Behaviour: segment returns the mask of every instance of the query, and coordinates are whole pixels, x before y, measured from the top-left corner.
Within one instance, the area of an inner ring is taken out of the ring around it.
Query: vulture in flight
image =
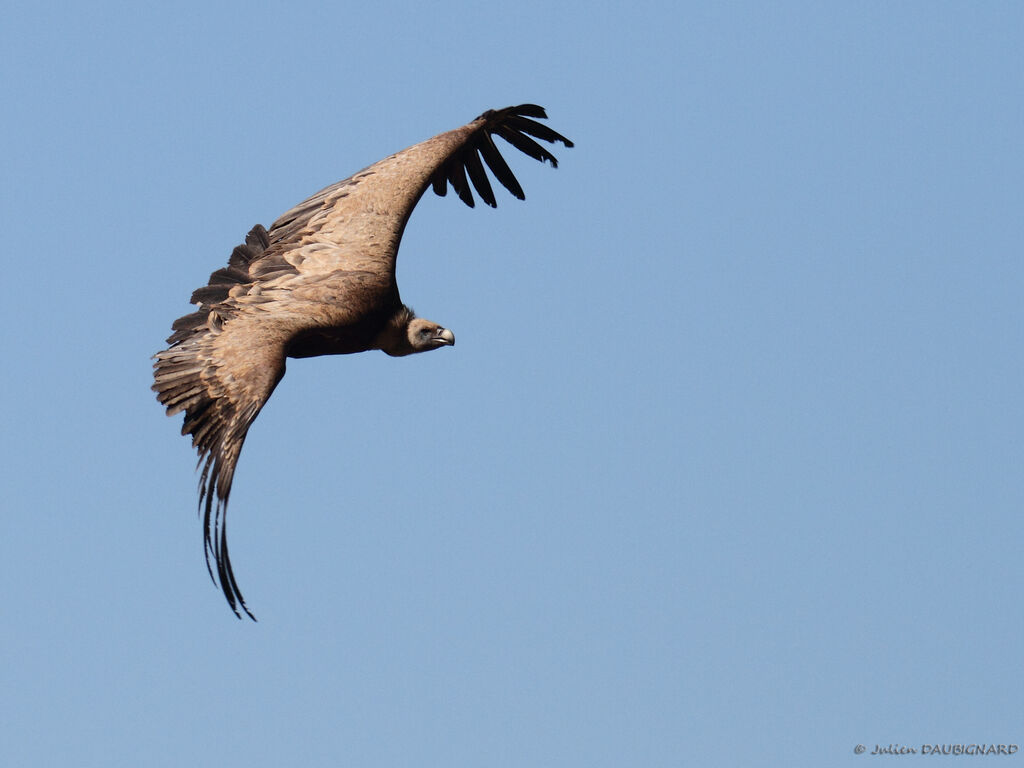
[[[536,120],[548,117],[542,107],[525,104],[486,112],[468,124],[405,149],[313,195],[278,218],[269,229],[257,224],[232,252],[227,267],[218,270],[190,298],[199,309],[174,321],[167,348],[155,355],[153,388],[170,416],[184,411],[183,435],[189,434],[199,455],[199,509],[203,519],[206,565],[237,617],[242,610],[252,618],[233,573],[226,538],[225,515],[235,469],[247,431],[285,373],[285,359],[379,350],[396,357],[455,345],[452,330],[418,316],[401,300],[394,272],[401,236],[413,209],[428,187],[445,196],[449,183],[463,203],[474,207],[473,187],[484,202],[494,208],[497,200],[483,165],[515,198],[524,199],[524,192],[494,142],[495,135],[532,158],[558,167],[556,157],[536,140],[572,147],[573,142]]]

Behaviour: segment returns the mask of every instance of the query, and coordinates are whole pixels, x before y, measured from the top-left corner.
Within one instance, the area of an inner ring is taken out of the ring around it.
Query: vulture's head
[[[432,321],[420,318],[414,318],[407,327],[407,336],[413,352],[421,352],[431,350],[443,346],[454,346],[455,338],[451,330],[443,327]]]
[[[454,346],[455,338],[452,331],[432,321],[415,317],[407,321],[404,330],[404,334],[397,334],[393,343],[387,346],[382,346],[383,351],[392,356],[402,356],[431,350],[444,346]]]

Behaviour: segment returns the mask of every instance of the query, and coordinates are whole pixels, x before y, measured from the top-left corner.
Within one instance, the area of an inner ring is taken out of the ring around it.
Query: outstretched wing
[[[284,258],[303,274],[326,274],[339,269],[366,271],[394,278],[396,256],[404,228],[413,209],[430,185],[438,195],[445,195],[449,184],[465,204],[474,207],[473,187],[485,203],[494,208],[498,203],[484,167],[488,167],[496,180],[518,199],[525,199],[524,191],[494,142],[496,136],[531,157],[557,168],[557,158],[536,140],[572,147],[572,141],[535,120],[547,118],[543,107],[525,104],[486,112],[467,125],[439,135],[387,157],[344,180],[327,187],[282,215],[270,228],[267,258]]]
[[[200,310],[175,321],[168,348],[155,356],[153,389],[170,416],[185,411],[182,435],[190,434],[200,457],[197,468],[201,467],[199,508],[204,520],[205,554],[210,575],[219,584],[236,616],[241,608],[252,618],[241,594],[231,566],[226,536],[225,517],[233,476],[246,433],[285,372],[285,345],[291,332],[287,320],[273,315],[271,294],[248,295],[243,284],[254,257],[261,256],[266,232],[259,226],[250,233],[247,244],[236,249],[229,267],[212,274],[210,284],[193,292],[193,302],[200,304]]]

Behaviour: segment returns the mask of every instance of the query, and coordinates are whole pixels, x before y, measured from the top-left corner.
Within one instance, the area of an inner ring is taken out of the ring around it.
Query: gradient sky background
[[[525,3],[4,4],[0,33],[3,169],[3,467],[0,763],[12,766],[603,766],[866,765],[855,744],[1022,743],[1024,320],[1024,8],[1018,3]],[[458,347],[398,361],[378,353],[290,362],[287,375],[248,436],[231,502],[231,550],[244,593],[260,622],[237,621],[205,573],[191,445],[153,399],[150,360],[197,288],[257,221],[265,224],[309,194],[395,151],[466,122],[487,108],[538,102],[577,148],[558,151],[558,171],[508,151],[528,200],[500,197],[497,211],[427,194],[408,226],[398,267],[403,297],[422,314],[455,329]]]

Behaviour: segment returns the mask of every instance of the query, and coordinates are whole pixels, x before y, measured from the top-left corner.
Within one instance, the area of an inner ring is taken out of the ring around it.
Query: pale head
[[[427,351],[443,346],[454,346],[455,338],[452,331],[432,321],[421,318],[415,318],[407,325],[407,337],[413,353]]]
[[[452,331],[430,320],[415,317],[409,309],[395,317],[395,322],[381,334],[379,347],[390,356],[401,356],[428,351],[444,346],[454,346],[455,338]]]

